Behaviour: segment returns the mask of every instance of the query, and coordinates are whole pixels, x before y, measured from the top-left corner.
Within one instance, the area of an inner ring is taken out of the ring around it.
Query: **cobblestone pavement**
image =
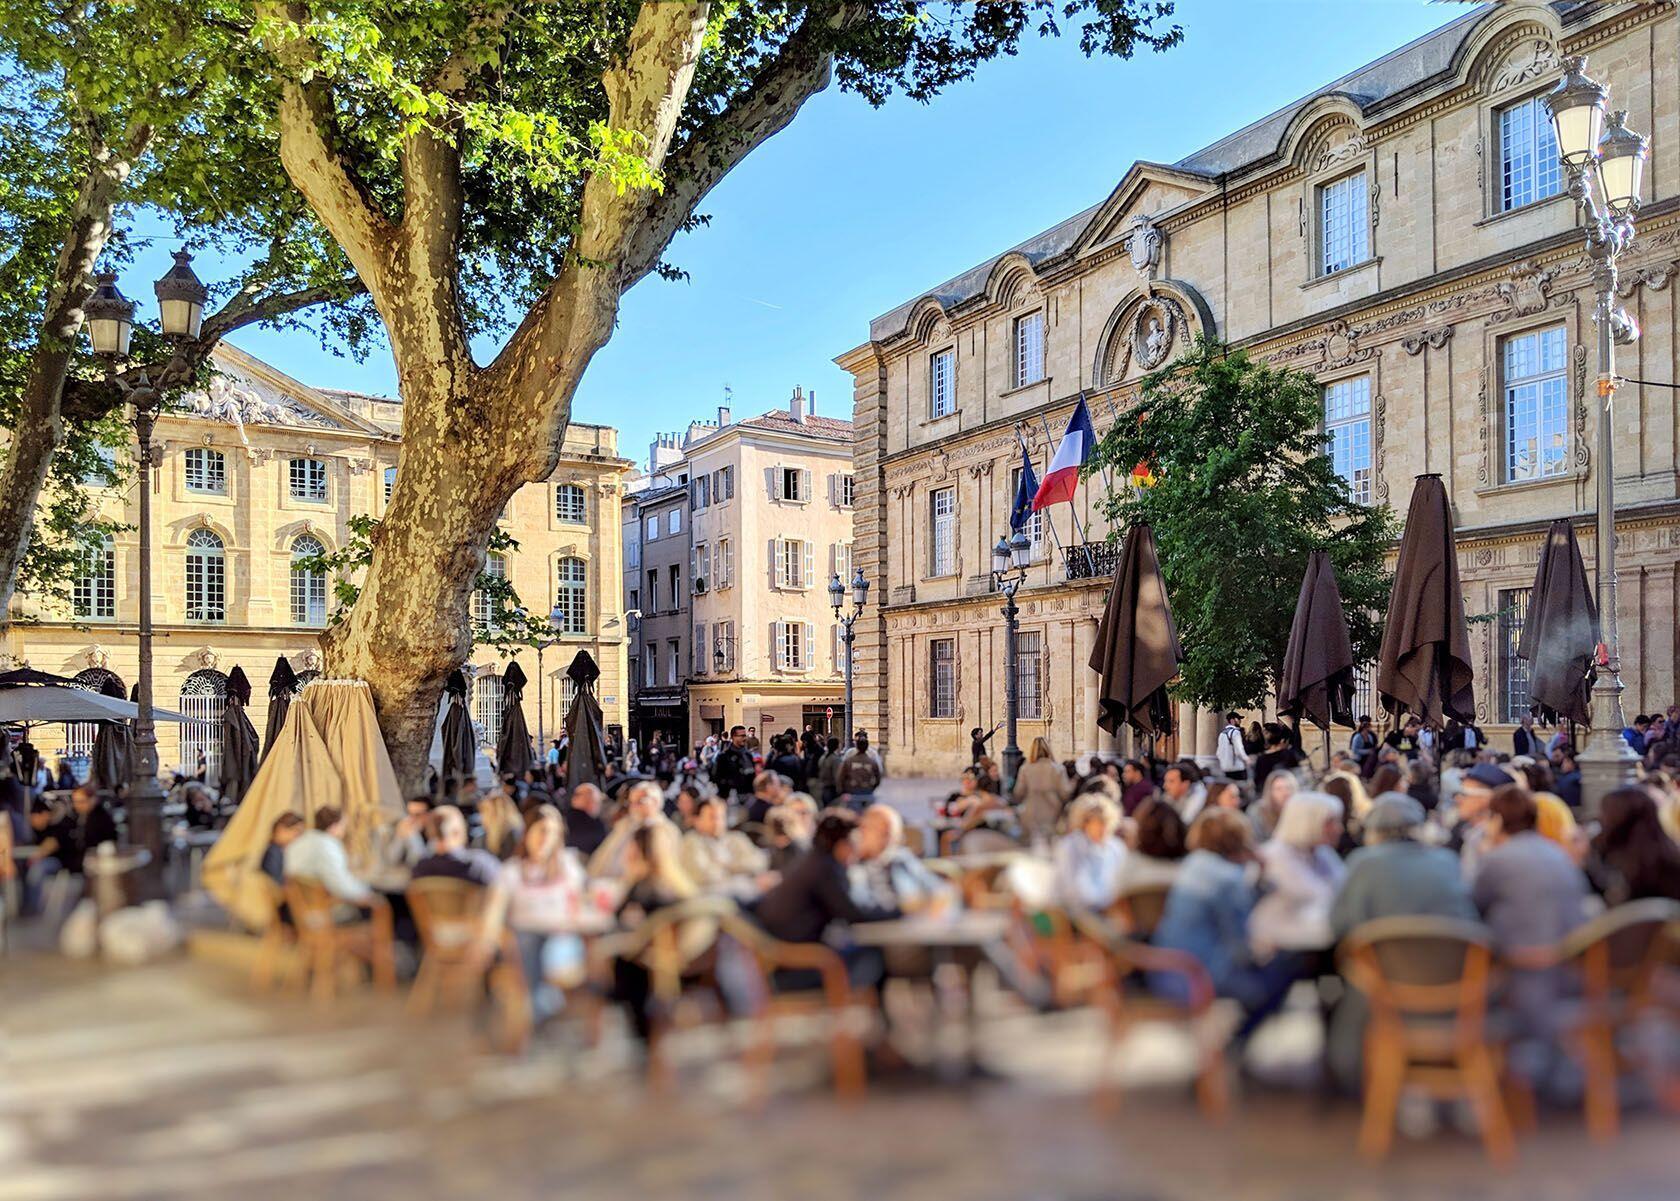
[[[27,952],[0,962],[0,1201],[180,1198],[380,1200],[670,1198],[1022,1201],[1484,1201],[1674,1201],[1679,1164],[1671,1121],[1637,1117],[1614,1148],[1592,1150],[1575,1115],[1557,1115],[1523,1145],[1521,1167],[1506,1176],[1488,1170],[1475,1143],[1455,1133],[1400,1143],[1391,1162],[1376,1168],[1353,1157],[1356,1108],[1290,1093],[1248,1093],[1224,1129],[1202,1123],[1191,1104],[1169,1039],[1127,1048],[1127,1072],[1166,1081],[1129,1092],[1117,1112],[1099,1112],[1087,1092],[1099,1044],[1088,1015],[1027,1016],[993,1007],[981,1058],[1001,1079],[960,1088],[929,1083],[873,1086],[866,1101],[846,1107],[827,1093],[820,1056],[782,1055],[770,1104],[744,1104],[739,1074],[708,1031],[685,1036],[689,1062],[668,1099],[650,1098],[621,1038],[610,1034],[600,1050],[582,1051],[557,1032],[520,1060],[481,1054],[467,1019],[454,1015],[416,1024],[387,999],[356,995],[324,1015],[300,1000],[252,998],[238,974],[188,959],[138,969],[105,971]]]

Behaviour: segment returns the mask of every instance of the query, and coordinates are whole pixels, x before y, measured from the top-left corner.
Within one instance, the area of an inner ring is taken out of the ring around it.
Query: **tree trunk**
[[[112,207],[131,169],[127,159],[96,149],[70,215],[70,225],[60,251],[20,401],[18,419],[0,478],[0,631],[9,626],[12,600],[29,542],[39,496],[64,435],[62,404],[66,376],[84,320],[83,307],[94,291],[93,267],[112,233]]]

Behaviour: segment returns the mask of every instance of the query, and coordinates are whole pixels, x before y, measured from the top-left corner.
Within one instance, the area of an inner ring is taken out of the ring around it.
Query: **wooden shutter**
[[[811,471],[807,468],[800,468],[799,473],[799,500],[804,501],[809,501],[813,499],[813,484]]]
[[[800,583],[801,587],[808,589],[813,586],[814,562],[814,543],[808,539],[802,542],[803,558],[803,573]]]
[[[786,668],[783,642],[785,622],[780,621],[773,621],[771,634],[773,651],[773,665],[778,671]]]
[[[771,586],[778,589],[783,587],[782,572],[782,556],[781,552],[782,540],[778,538],[771,538],[769,545]]]
[[[779,501],[785,499],[782,494],[782,487],[784,476],[782,463],[776,463],[769,469],[769,494],[772,500]]]
[[[804,626],[803,636],[800,649],[802,658],[801,667],[808,670],[814,667],[814,639],[815,627],[813,623],[807,622]]]

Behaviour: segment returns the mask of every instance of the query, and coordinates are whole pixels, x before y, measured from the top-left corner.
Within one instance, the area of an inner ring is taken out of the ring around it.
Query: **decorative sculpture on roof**
[[[204,390],[188,393],[184,400],[197,415],[231,424],[241,429],[248,425],[308,426],[332,429],[345,428],[338,423],[305,405],[291,396],[252,380],[217,373]]]
[[[1144,280],[1152,281],[1157,278],[1164,246],[1165,236],[1149,214],[1138,214],[1133,216],[1124,240],[1133,267]]]

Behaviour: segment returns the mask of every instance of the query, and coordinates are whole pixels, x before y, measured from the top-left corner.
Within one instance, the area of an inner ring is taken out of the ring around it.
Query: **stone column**
[[[1180,758],[1193,758],[1197,753],[1197,745],[1198,731],[1195,706],[1187,702],[1177,702],[1178,748]]]
[[[1204,708],[1196,708],[1197,726],[1197,754],[1199,759],[1211,764],[1215,762],[1218,734],[1223,721],[1217,712]]]
[[[888,677],[889,663],[882,609],[891,600],[887,545],[887,496],[880,462],[885,451],[887,423],[885,366],[873,343],[866,343],[836,361],[854,376],[853,455],[854,472],[853,561],[870,583],[869,604],[854,627],[854,702],[857,712],[847,715],[848,730],[867,729],[884,755],[891,757]]]

